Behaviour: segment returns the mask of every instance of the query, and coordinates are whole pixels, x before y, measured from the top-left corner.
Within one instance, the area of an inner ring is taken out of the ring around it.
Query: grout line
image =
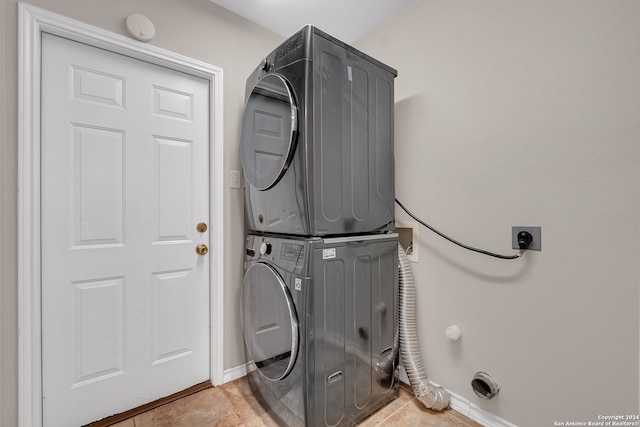
[[[219,386],[225,397],[229,400],[234,412],[238,418],[240,420],[244,423],[253,422],[257,419],[261,421],[264,426],[263,416],[269,416],[267,412],[265,411],[261,414],[257,412],[240,390],[234,380]],[[247,411],[241,411],[237,404],[238,401],[242,401],[250,411],[253,416],[246,419]],[[237,396],[232,396],[228,390],[228,389],[233,387],[237,393]]]
[[[390,418],[393,416],[412,402],[412,400],[416,399],[416,397],[413,397],[410,399],[404,404],[398,408],[388,416],[375,426],[376,427],[383,427],[387,424],[384,423]]]

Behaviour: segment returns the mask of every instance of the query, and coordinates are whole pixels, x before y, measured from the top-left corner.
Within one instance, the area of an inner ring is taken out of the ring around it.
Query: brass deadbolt
[[[198,253],[200,255],[204,255],[208,253],[208,248],[206,244],[200,244],[196,246],[196,253]]]
[[[197,231],[203,233],[201,232],[206,232],[208,228],[206,223],[200,222],[202,223],[198,223],[196,227]]]

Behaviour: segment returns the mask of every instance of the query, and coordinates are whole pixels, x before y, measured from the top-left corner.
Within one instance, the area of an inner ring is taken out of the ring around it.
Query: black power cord
[[[509,260],[514,259],[520,258],[522,254],[510,255],[503,255],[472,247],[459,242],[449,237],[426,223],[417,217],[412,213],[396,198],[395,201],[409,216],[418,222],[422,225],[438,235],[443,238],[461,247],[470,251],[477,252],[489,256],[501,259]]]

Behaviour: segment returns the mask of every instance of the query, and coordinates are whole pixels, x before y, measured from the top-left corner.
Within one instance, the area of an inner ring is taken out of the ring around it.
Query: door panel
[[[73,193],[74,247],[111,244],[123,244],[125,218],[123,208],[124,194],[123,181],[124,163],[124,144],[125,136],[122,130],[98,128],[72,123],[73,175]]]
[[[196,224],[209,222],[209,81],[48,34],[43,34],[41,151],[42,183],[42,289],[43,415],[45,427],[81,425],[145,404],[209,379],[209,257],[196,254],[195,245],[209,242],[209,232],[197,232]]]
[[[72,284],[74,340],[73,359],[73,384],[71,388],[75,388],[124,373],[124,340],[125,336],[124,323],[124,277],[117,277],[108,279],[83,281]]]
[[[191,206],[191,189],[194,183],[192,175],[193,165],[193,149],[191,141],[172,139],[156,136],[153,142],[153,174],[159,178],[154,182],[152,192],[154,199],[153,226],[156,236],[153,244],[168,244],[189,241],[190,232],[193,228]]]

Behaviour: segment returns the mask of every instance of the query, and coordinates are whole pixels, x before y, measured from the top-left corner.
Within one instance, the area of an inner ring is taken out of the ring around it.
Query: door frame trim
[[[18,418],[20,427],[41,427],[43,423],[42,405],[41,286],[41,204],[40,124],[41,88],[41,33],[46,32],[199,77],[210,81],[210,169],[211,173],[210,200],[211,249],[210,256],[210,372],[212,384],[217,385],[224,383],[223,356],[224,283],[223,170],[223,72],[221,68],[150,45],[20,2],[18,6],[19,20],[18,153],[18,358]]]

